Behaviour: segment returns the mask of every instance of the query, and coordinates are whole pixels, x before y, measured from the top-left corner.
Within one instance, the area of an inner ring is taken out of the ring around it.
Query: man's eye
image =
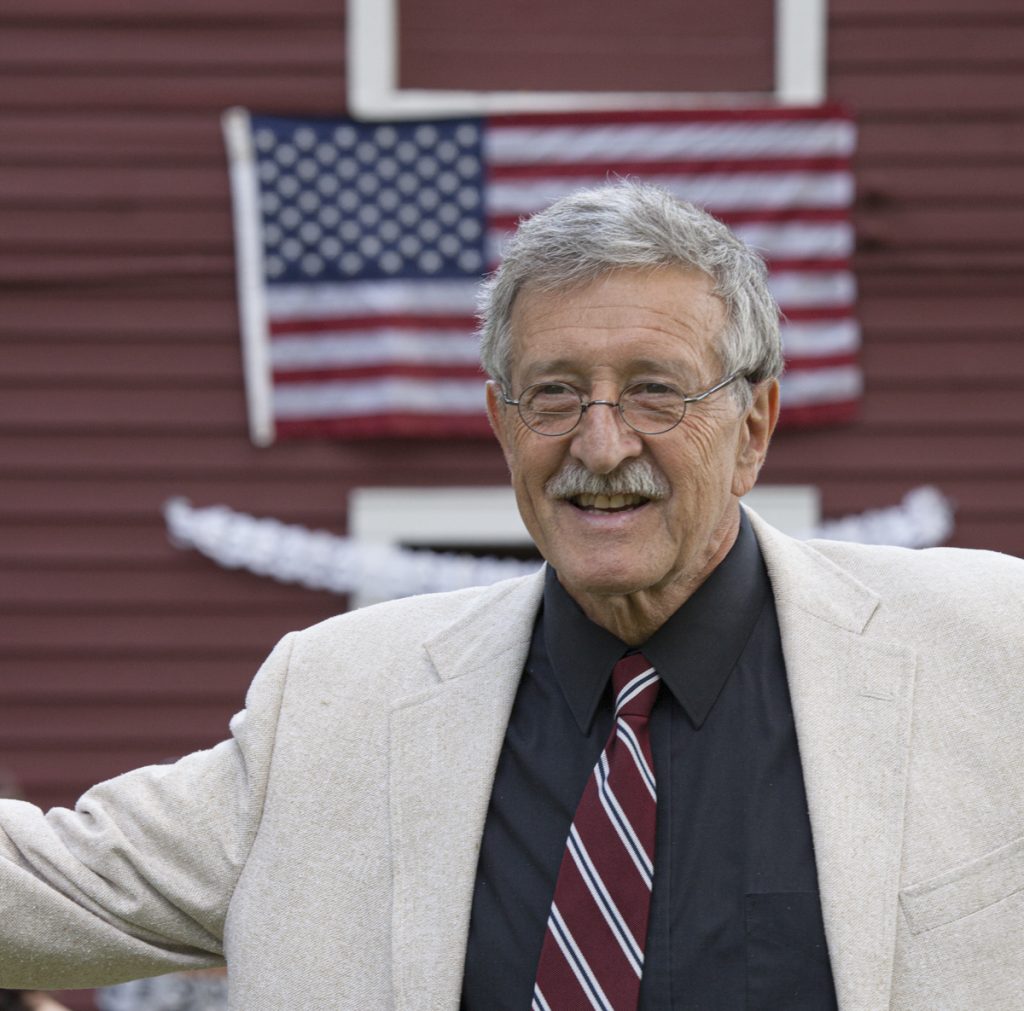
[[[555,383],[542,383],[530,388],[523,396],[523,406],[532,411],[543,413],[569,413],[579,411],[580,400],[574,389],[563,384]]]
[[[634,384],[627,392],[628,397],[632,399],[647,402],[679,398],[680,394],[675,388],[669,385],[653,381]]]
[[[685,402],[679,392],[672,386],[662,383],[652,381],[635,384],[624,394],[622,399],[627,411],[638,411],[650,414],[663,414],[672,418],[685,407]]]

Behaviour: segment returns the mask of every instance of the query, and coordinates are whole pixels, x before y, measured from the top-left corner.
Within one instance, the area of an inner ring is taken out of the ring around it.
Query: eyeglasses
[[[739,378],[734,373],[702,393],[686,396],[670,385],[653,382],[636,383],[623,389],[615,402],[604,400],[585,400],[580,392],[567,384],[555,382],[538,383],[527,387],[517,400],[502,394],[504,404],[517,407],[520,418],[529,429],[541,435],[555,437],[568,434],[576,428],[586,410],[597,404],[616,408],[627,426],[639,433],[649,435],[663,434],[678,426],[685,414],[688,404],[702,401]]]

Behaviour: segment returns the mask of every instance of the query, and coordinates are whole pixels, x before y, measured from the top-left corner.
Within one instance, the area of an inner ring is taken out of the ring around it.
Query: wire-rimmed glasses
[[[701,401],[727,386],[738,378],[738,374],[732,374],[700,394],[686,395],[671,385],[649,381],[632,384],[624,388],[616,401],[588,400],[572,386],[558,382],[541,382],[527,387],[516,400],[502,393],[503,403],[517,407],[520,418],[527,427],[540,435],[556,437],[568,434],[576,428],[586,411],[592,406],[601,405],[616,408],[626,425],[640,434],[651,435],[663,434],[678,426],[685,416],[687,405]]]

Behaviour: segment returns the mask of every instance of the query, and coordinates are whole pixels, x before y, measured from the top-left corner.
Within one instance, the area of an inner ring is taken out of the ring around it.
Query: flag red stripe
[[[783,315],[789,322],[809,322],[821,320],[849,319],[854,317],[852,305],[808,307],[787,309],[783,306]]]
[[[712,211],[715,217],[728,224],[735,225],[766,222],[805,223],[837,222],[849,223],[850,217],[848,208],[766,208],[755,210],[733,211]]]
[[[335,380],[350,380],[403,377],[408,378],[445,380],[454,379],[479,380],[482,384],[487,378],[479,365],[445,364],[429,365],[407,362],[389,362],[380,364],[343,367],[312,368],[305,370],[275,370],[273,374],[275,383],[281,385],[299,385],[305,383]]]
[[[384,314],[378,315],[307,317],[270,320],[270,333],[276,337],[285,337],[295,334],[341,330],[368,330],[385,328],[431,330],[474,330],[476,323],[474,317],[464,315],[438,316]]]
[[[849,223],[849,211],[843,208],[770,208],[740,211],[716,211],[713,207],[709,210],[719,220],[731,225],[740,225],[750,223],[815,223],[828,222]],[[493,231],[511,232],[522,221],[530,216],[529,211],[519,214],[494,214],[488,216],[488,226]]]
[[[826,158],[800,158],[744,159],[628,161],[617,160],[586,162],[529,164],[490,164],[487,169],[488,178],[496,180],[614,174],[653,177],[686,174],[735,174],[755,172],[832,172],[850,170],[850,159],[843,157]]]
[[[786,357],[786,372],[815,371],[826,368],[834,368],[859,364],[856,354],[836,354],[831,355],[796,357]]]
[[[771,273],[796,272],[819,272],[823,273],[844,271],[848,272],[853,270],[851,259],[846,258],[820,259],[769,259],[765,261]]]
[[[784,423],[789,428],[807,428],[839,423],[856,421],[860,414],[860,402],[855,400],[847,400],[818,404],[787,407],[783,404],[780,413],[780,423]]]
[[[406,438],[418,441],[425,437],[437,438],[458,437],[494,437],[489,423],[483,411],[478,415],[432,415],[396,412],[355,417],[282,420],[276,422],[276,435],[282,439],[306,437],[375,438],[381,437]]]

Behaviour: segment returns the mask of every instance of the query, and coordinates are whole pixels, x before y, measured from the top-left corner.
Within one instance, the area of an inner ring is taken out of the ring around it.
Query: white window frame
[[[775,0],[775,89],[770,93],[626,92],[522,92],[403,89],[399,87],[398,0],[347,0],[347,102],[351,115],[365,119],[394,119],[565,110],[671,107],[705,107],[759,104],[812,105],[823,102],[826,94],[827,0]]]

